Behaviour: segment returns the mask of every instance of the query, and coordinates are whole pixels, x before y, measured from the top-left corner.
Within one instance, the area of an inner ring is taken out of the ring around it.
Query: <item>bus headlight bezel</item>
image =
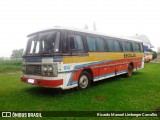
[[[53,66],[48,66],[48,71],[51,72],[53,71]]]
[[[48,70],[47,65],[42,65],[42,72],[47,72]]]
[[[57,64],[43,64],[42,67],[41,71],[42,69],[42,75],[45,76],[52,76],[57,77],[58,75],[58,73]]]

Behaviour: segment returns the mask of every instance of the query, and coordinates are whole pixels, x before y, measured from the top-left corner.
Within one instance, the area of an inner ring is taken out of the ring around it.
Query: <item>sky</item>
[[[10,57],[12,50],[17,49],[25,48],[27,40],[27,35],[33,32],[41,30],[55,26],[59,26],[79,28],[83,28],[87,24],[89,29],[93,31],[93,24],[95,21],[96,25],[97,31],[108,34],[122,36],[132,36],[136,34],[144,34],[150,39],[151,43],[155,46],[154,50],[157,50],[157,47],[160,47],[160,0],[1,0],[0,3],[0,57],[4,56],[5,57]]]

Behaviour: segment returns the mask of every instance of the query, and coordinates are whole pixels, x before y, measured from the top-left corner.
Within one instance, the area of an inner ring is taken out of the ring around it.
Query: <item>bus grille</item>
[[[41,65],[27,65],[26,68],[25,74],[37,75],[41,75]]]

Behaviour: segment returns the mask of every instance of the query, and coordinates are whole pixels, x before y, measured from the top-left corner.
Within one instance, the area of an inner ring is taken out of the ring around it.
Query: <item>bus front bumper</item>
[[[37,79],[25,78],[27,77],[22,76],[21,78],[21,82],[24,82],[30,84],[42,86],[47,87],[57,87],[61,85],[63,85],[63,79],[57,80],[51,80]]]

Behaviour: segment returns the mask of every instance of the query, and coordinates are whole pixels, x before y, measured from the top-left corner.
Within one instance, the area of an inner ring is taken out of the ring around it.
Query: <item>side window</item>
[[[69,34],[68,37],[69,42],[68,40],[70,48],[71,49],[75,49],[76,48],[75,43],[74,35],[73,34]]]
[[[99,52],[101,52],[105,51],[105,46],[104,39],[100,38],[96,38],[97,47]]]
[[[107,40],[108,46],[109,51],[112,52],[121,52],[121,49],[119,41],[115,40]]]
[[[114,42],[113,40],[107,40],[108,48],[110,52],[111,52],[115,51],[115,47]]]
[[[114,42],[115,46],[115,51],[117,52],[121,52],[121,49],[119,41],[115,40]]]
[[[131,43],[126,41],[122,41],[123,50],[126,52],[131,52],[132,51],[131,47]]]
[[[96,39],[92,37],[87,37],[86,41],[87,39],[87,43],[89,51],[96,51]]]
[[[140,47],[138,43],[132,43],[133,51],[136,52],[140,52]]]
[[[68,37],[68,42],[71,50],[72,49],[73,49],[77,51],[84,51],[84,47],[82,37],[79,35],[69,34]]]
[[[82,42],[82,37],[79,35],[75,35],[76,45],[77,43],[77,49],[79,50],[83,50],[84,49],[83,40]]]
[[[140,48],[141,52],[145,51],[143,49],[143,45],[144,44],[140,43]]]

